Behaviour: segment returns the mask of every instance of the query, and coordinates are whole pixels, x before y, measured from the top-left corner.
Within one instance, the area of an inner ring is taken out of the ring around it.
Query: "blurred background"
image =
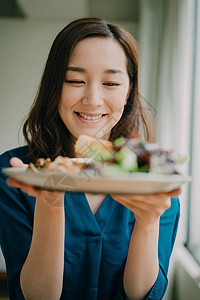
[[[156,131],[156,138],[158,143],[165,148],[173,149],[180,154],[190,154],[190,161],[185,166],[183,172],[192,176],[192,183],[183,187],[180,198],[181,208],[181,216],[177,239],[171,260],[169,272],[169,286],[164,300],[193,300],[200,299],[200,192],[200,136],[199,132],[200,124],[200,86],[198,82],[200,75],[200,4],[198,0],[60,0],[0,0],[0,135],[1,139],[0,148],[0,153],[23,144],[22,134],[18,131],[32,103],[38,87],[45,62],[51,45],[56,35],[67,23],[77,18],[91,16],[100,17],[108,21],[121,25],[136,37],[139,45],[140,83],[140,91],[153,115]],[[8,299],[6,288],[6,269],[4,260],[0,250],[0,299]]]

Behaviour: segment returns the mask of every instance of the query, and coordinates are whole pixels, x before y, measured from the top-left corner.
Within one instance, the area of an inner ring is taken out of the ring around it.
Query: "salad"
[[[103,174],[107,173],[112,174],[124,172],[128,173],[139,172],[166,174],[181,174],[179,166],[188,160],[188,156],[183,156],[177,155],[172,151],[162,149],[157,143],[153,143],[145,142],[140,139],[126,139],[123,137],[117,138],[114,142],[106,141],[85,136],[80,136],[75,146],[76,152],[83,157],[92,158],[92,163],[85,167],[88,168],[98,168]],[[84,153],[80,150],[84,148]]]

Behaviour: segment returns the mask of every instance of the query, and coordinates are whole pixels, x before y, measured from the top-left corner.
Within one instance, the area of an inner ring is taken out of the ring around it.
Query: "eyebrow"
[[[70,66],[68,67],[67,67],[66,71],[73,71],[82,73],[86,73],[87,71],[87,70],[81,67]],[[108,69],[103,72],[106,74],[114,74],[118,73],[125,74],[119,69]]]
[[[66,71],[70,71],[81,72],[86,72],[86,69],[80,67],[76,67],[70,66],[72,67],[67,67]]]
[[[104,73],[109,74],[114,74],[119,73],[124,74],[121,70],[117,69],[108,69],[107,71],[106,69]]]

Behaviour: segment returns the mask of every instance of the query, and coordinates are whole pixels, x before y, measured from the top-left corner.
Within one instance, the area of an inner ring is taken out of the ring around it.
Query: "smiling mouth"
[[[75,112],[79,117],[81,117],[86,120],[93,120],[91,121],[99,120],[103,117],[107,115],[108,114],[104,114],[94,115],[93,114],[89,115],[83,113]]]

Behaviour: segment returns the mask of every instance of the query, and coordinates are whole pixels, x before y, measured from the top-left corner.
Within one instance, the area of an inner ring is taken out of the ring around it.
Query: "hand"
[[[164,192],[148,195],[111,195],[114,199],[134,212],[135,217],[137,222],[143,225],[147,225],[152,223],[157,222],[160,217],[171,205],[171,197],[176,197],[180,194],[181,190],[179,189],[175,189],[175,190],[168,192]]]
[[[62,192],[51,192],[36,188],[35,188],[31,185],[25,184],[18,181],[12,178],[8,178],[7,181],[8,185],[16,188],[20,188],[24,193],[26,193],[31,196],[44,201],[52,206],[59,207],[65,206],[64,205],[64,193]],[[23,163],[23,161],[16,157],[14,157],[10,159],[10,163],[12,167],[16,167],[21,168],[28,167],[28,165]]]

